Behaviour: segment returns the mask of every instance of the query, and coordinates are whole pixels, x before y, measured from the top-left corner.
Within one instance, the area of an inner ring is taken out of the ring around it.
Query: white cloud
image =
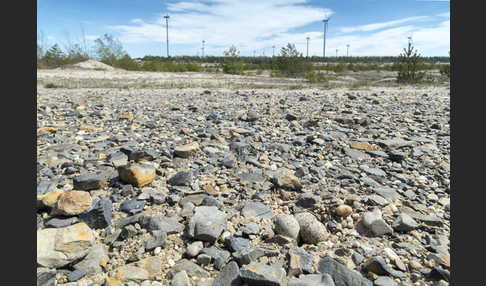
[[[255,0],[239,1],[235,0],[187,1],[168,4],[169,20],[169,40],[172,54],[196,55],[196,51],[201,51],[201,41],[206,40],[205,55],[222,55],[223,50],[234,44],[241,50],[240,55],[252,55],[254,50],[260,56],[264,50],[266,55],[272,55],[272,45],[276,46],[275,51],[276,55],[281,47],[289,43],[295,43],[300,52],[306,53],[306,36],[310,37],[309,46],[309,55],[322,55],[322,30],[303,32],[294,31],[310,24],[321,23],[326,13],[332,16],[333,10],[308,6],[308,0]],[[450,20],[438,23],[430,16],[417,16],[387,22],[375,23],[352,27],[335,27],[336,31],[345,32],[326,39],[326,52],[328,56],[335,56],[335,50],[339,48],[339,55],[346,55],[346,45],[350,44],[349,55],[398,55],[407,44],[407,37],[413,34],[414,43],[422,55],[446,55],[450,49],[449,30]],[[134,45],[145,45],[151,43],[165,43],[166,35],[164,14],[160,14],[156,21],[150,22],[139,19],[133,19],[130,24],[110,26],[111,29],[120,33],[120,39],[123,44]],[[426,20],[429,27],[418,26]]]
[[[339,29],[340,31],[344,33],[361,32],[367,32],[385,28],[409,22],[423,20],[430,18],[426,16],[418,16],[416,17],[412,17],[386,22],[376,23],[358,26],[350,27],[343,27]]]
[[[234,0],[217,0],[207,4],[186,1],[168,4],[169,18],[169,43],[176,45],[200,45],[202,40],[206,41],[209,53],[213,48],[220,48],[227,47],[232,44],[239,45],[248,44],[248,51],[264,47],[266,42],[264,39],[275,37],[279,38],[286,34],[290,34],[291,30],[322,20],[327,15],[332,15],[332,10],[308,6],[306,0],[269,0],[265,1],[257,0],[238,1]],[[124,43],[134,43],[165,42],[165,20],[162,13],[156,21],[150,24],[139,19],[134,24],[110,26],[110,28],[121,33],[120,40]]]

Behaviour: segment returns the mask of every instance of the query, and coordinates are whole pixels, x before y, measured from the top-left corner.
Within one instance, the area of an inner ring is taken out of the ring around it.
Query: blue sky
[[[166,29],[164,15],[169,13],[169,55],[201,55],[202,40],[205,40],[205,55],[222,55],[224,50],[233,45],[237,46],[241,55],[272,55],[274,44],[276,55],[280,48],[289,42],[294,44],[305,56],[306,50],[306,37],[309,37],[309,55],[322,56],[323,42],[323,18],[330,16],[326,38],[326,56],[345,55],[349,44],[349,56],[397,56],[407,44],[410,35],[415,46],[423,56],[447,56],[450,49],[450,2],[442,0],[332,0],[325,1],[309,0],[215,0],[208,1],[176,0],[157,1],[153,0],[37,0],[37,20],[38,40],[44,47],[57,43],[64,47],[74,43],[81,43],[84,37],[88,46],[93,45],[93,40],[106,33],[113,35],[121,41],[125,50],[133,57],[142,57],[146,55],[166,55]]]

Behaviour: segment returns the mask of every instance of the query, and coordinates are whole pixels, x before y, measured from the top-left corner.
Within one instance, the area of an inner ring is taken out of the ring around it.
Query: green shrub
[[[133,71],[140,70],[140,65],[133,60],[128,54],[125,54],[123,57],[118,60],[117,59],[114,63],[114,67],[120,68]]]
[[[239,55],[239,51],[238,50],[233,44],[228,50],[224,51],[225,56],[221,65],[223,72],[223,73],[232,74],[242,75],[243,74],[246,67],[244,62],[240,60],[238,60]]]
[[[398,70],[397,83],[415,83],[420,82],[424,78],[425,74],[424,72],[419,72],[420,67],[423,66],[423,60],[414,48],[410,42],[409,42],[407,47],[402,54],[399,55],[399,61],[397,65]]]
[[[280,56],[278,56],[275,62],[274,69],[278,71],[278,73],[287,76],[300,76],[304,75],[312,70],[312,63],[304,58],[301,53],[298,52],[294,44],[288,43],[286,47],[282,47]]]
[[[450,78],[450,64],[445,64],[447,65],[441,65],[439,69],[441,75],[445,76],[449,78]]]
[[[308,72],[305,77],[306,80],[311,83],[324,83],[328,82],[328,80],[324,74],[325,73],[317,72]]]

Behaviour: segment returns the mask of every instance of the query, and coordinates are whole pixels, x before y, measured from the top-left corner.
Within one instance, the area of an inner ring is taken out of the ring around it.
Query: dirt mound
[[[95,70],[116,70],[113,67],[98,61],[91,59],[89,59],[89,60],[72,65],[72,67],[77,68]]]

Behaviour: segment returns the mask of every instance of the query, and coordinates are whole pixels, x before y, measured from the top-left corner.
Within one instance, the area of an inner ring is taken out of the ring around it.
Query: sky
[[[221,56],[230,46],[235,45],[242,56],[266,56],[277,55],[281,47],[292,42],[305,57],[307,53],[307,41],[309,56],[323,56],[324,25],[323,19],[328,18],[325,49],[326,56],[398,56],[411,38],[414,46],[422,56],[448,56],[450,49],[450,2],[446,0],[251,0],[205,0],[201,1],[185,0],[37,0],[37,41],[46,48],[57,43],[62,47],[77,43],[93,46],[94,40],[106,33],[120,40],[125,51],[133,58],[147,56],[167,56],[167,32],[164,15],[168,15],[169,56],[202,56],[202,43],[204,39],[204,55]]]

